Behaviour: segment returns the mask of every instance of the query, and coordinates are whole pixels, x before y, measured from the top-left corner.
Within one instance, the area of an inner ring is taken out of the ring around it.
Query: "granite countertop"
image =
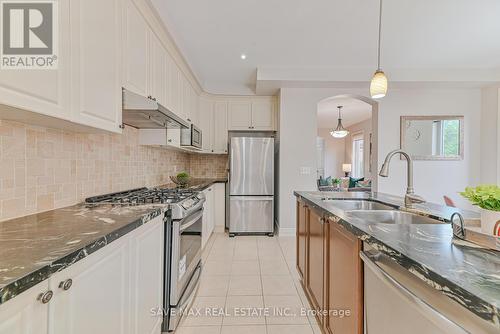
[[[369,222],[353,217],[341,209],[335,206],[335,201],[321,201],[326,197],[336,199],[367,199],[391,205],[398,208],[403,208],[403,198],[377,193],[360,193],[304,192],[298,191],[294,194],[340,219],[339,223],[363,240],[379,251],[389,256],[400,265],[408,270],[434,288],[439,290],[453,300],[500,329],[500,253],[480,247],[471,243],[453,238],[452,226],[448,224],[427,225],[423,224],[384,224]],[[448,220],[457,209],[426,203],[414,207],[419,211],[427,212],[429,216]],[[461,211],[465,218],[477,218],[477,213]]]
[[[0,223],[0,305],[33,286],[49,278],[53,273],[58,272],[156,217],[163,213],[166,205],[120,206],[114,206],[107,204],[88,205],[84,203],[72,206],[6,221]]]
[[[68,207],[1,222],[0,223],[0,305],[33,286],[49,278],[52,274],[65,268],[160,215],[168,208],[163,204],[154,204],[135,206],[115,206],[108,204],[87,204],[83,203]],[[196,178],[191,180],[189,188],[199,192],[217,182],[227,182],[227,179],[209,178]],[[171,188],[176,187],[173,183],[160,186]]]
[[[227,178],[191,178],[186,188],[182,188],[185,189],[190,189],[196,191],[201,191],[207,188],[213,184],[216,183],[225,183],[227,182]],[[174,183],[169,183],[164,185],[158,186],[161,188],[175,188],[178,186]]]

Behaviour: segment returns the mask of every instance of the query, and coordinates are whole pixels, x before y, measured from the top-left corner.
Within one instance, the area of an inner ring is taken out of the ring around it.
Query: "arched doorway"
[[[342,178],[342,183],[346,182],[346,170],[351,179],[364,179],[354,188],[349,191],[364,190],[377,191],[378,145],[378,103],[370,98],[364,96],[351,94],[344,94],[328,97],[318,102],[317,107],[317,143],[316,147],[318,159],[317,164],[317,177],[336,179]],[[338,106],[342,106],[342,125],[350,132],[345,138],[333,138],[329,132],[337,127],[338,121]],[[371,181],[369,188],[367,181]]]

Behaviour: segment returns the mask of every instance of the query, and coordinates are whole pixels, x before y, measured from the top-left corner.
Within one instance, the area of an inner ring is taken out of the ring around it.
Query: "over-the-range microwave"
[[[190,127],[181,129],[181,146],[184,147],[199,149],[202,149],[202,134],[201,129],[197,127],[193,124],[191,124]]]

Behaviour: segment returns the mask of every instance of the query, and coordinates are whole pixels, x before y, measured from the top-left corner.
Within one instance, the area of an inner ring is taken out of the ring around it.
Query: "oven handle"
[[[191,226],[195,224],[198,220],[198,219],[202,217],[204,209],[202,207],[201,209],[185,218],[185,219],[189,218],[189,220],[187,222],[181,221],[180,228],[180,232],[182,232]]]

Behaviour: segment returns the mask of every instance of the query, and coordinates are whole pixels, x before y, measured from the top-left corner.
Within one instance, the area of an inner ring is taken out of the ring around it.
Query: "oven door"
[[[170,306],[177,306],[194,272],[201,260],[202,230],[202,226],[203,208],[198,210],[181,220],[172,222],[172,254],[170,282]]]

